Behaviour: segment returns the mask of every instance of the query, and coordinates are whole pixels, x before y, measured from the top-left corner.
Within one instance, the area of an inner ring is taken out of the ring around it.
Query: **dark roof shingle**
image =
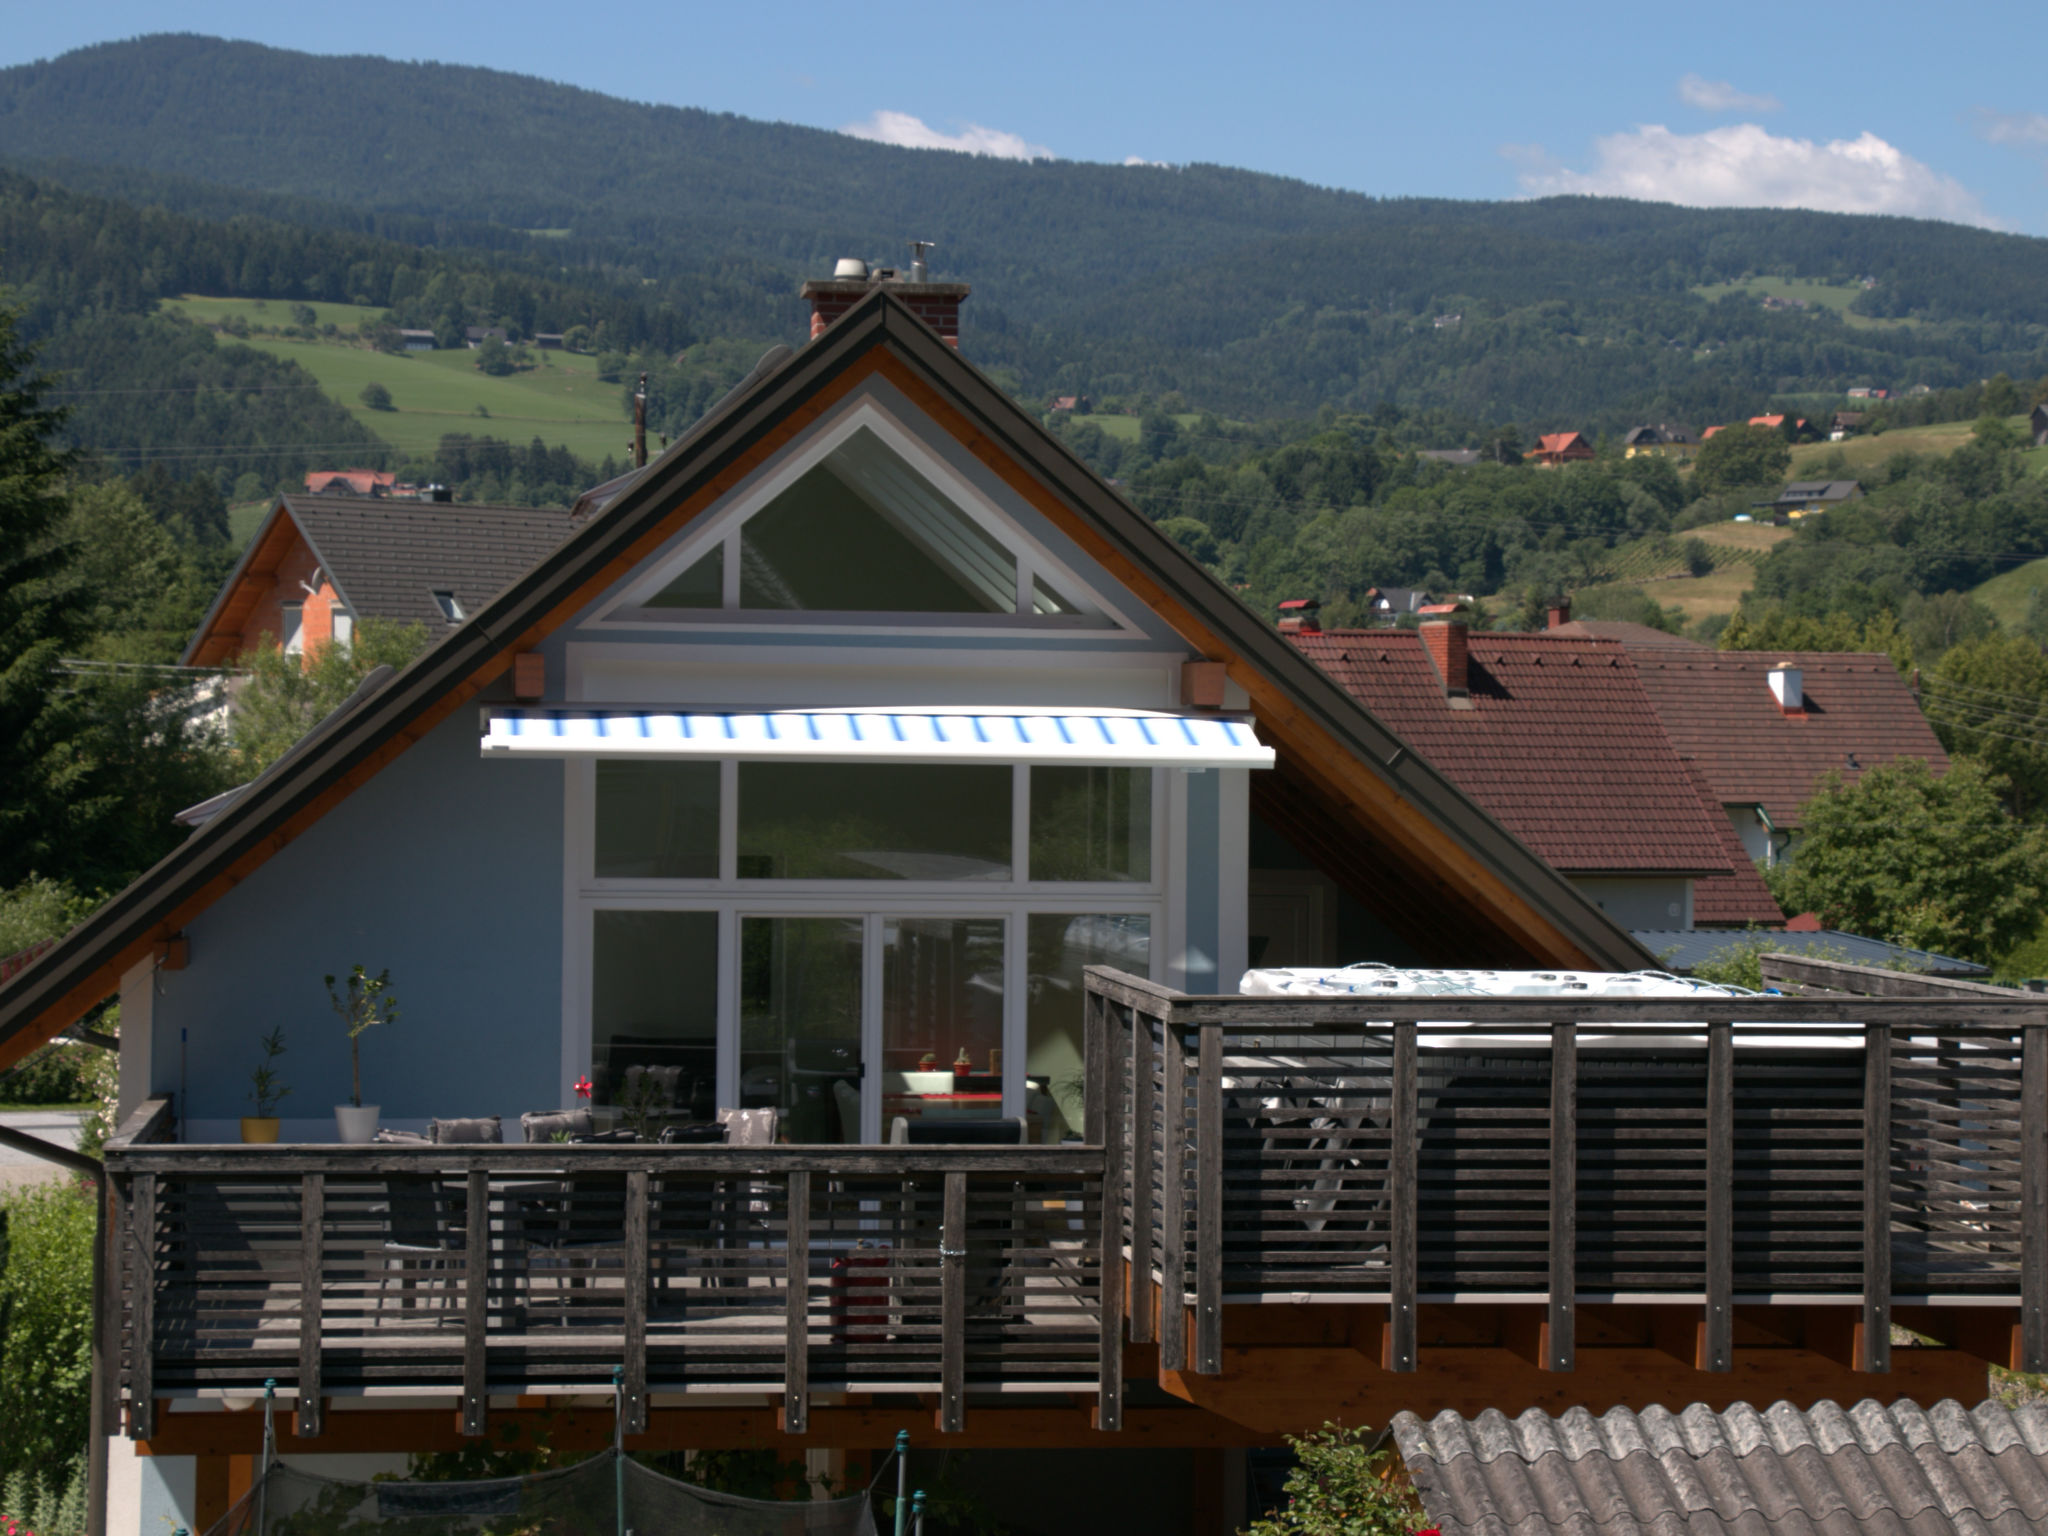
[[[1555,868],[1568,873],[1731,873],[1729,858],[1706,805],[1660,726],[1623,647],[1610,641],[1478,633],[1468,636],[1470,709],[1450,709],[1417,630],[1337,630],[1290,635],[1302,651],[1421,755]]]
[[[1597,1417],[1580,1407],[1555,1417],[1533,1408],[1512,1420],[1492,1409],[1470,1420],[1448,1410],[1427,1421],[1406,1411],[1390,1427],[1429,1518],[1447,1536],[1546,1536],[1595,1532],[1624,1536],[1768,1536],[1772,1532],[1838,1536],[1888,1530],[1903,1536],[2032,1536],[2048,1521],[2048,1406],[2011,1410],[1990,1401],[1971,1411],[1948,1399],[1926,1411],[1903,1399],[1887,1407],[1867,1399],[1847,1411],[1825,1400],[1804,1413],[1783,1401],[1762,1412],[1740,1402],[1719,1414],[1698,1403],[1683,1410],[1614,1408]]]

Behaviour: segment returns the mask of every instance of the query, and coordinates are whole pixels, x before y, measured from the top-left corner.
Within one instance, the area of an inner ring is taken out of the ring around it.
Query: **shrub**
[[[86,1536],[86,1511],[89,1474],[86,1453],[82,1451],[69,1464],[41,1477],[25,1468],[0,1480],[0,1536]]]
[[[84,1104],[94,1098],[94,1058],[104,1054],[95,1047],[81,1044],[52,1044],[36,1050],[10,1070],[0,1074],[0,1102],[23,1104]]]
[[[1368,1437],[1373,1433],[1362,1427],[1348,1429],[1332,1423],[1305,1437],[1287,1436],[1298,1463],[1285,1482],[1286,1505],[1250,1525],[1249,1536],[1408,1536],[1425,1525],[1425,1515],[1411,1485],[1405,1479],[1398,1456],[1390,1449],[1371,1450]]]
[[[87,1444],[92,1324],[92,1252],[96,1223],[95,1198],[69,1182],[21,1189],[10,1196],[6,1207],[8,1243],[4,1270],[0,1270],[0,1404],[0,1477],[44,1474],[69,1465],[84,1453]]]
[[[387,412],[395,409],[388,387],[375,381],[366,384],[360,393],[360,398],[365,407],[374,411]]]

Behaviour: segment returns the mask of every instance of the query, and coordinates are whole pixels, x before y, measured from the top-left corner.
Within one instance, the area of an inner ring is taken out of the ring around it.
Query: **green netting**
[[[400,1531],[409,1536],[617,1536],[622,1529],[634,1536],[876,1536],[868,1493],[814,1502],[771,1502],[726,1495],[674,1480],[626,1458],[623,1469],[624,1521],[619,1522],[619,1452],[609,1451],[571,1468],[510,1479],[433,1482],[336,1480],[276,1465],[204,1536],[337,1536],[374,1529]]]

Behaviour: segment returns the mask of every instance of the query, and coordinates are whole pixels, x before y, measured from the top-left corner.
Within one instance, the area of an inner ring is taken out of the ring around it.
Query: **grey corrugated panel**
[[[1711,929],[1635,930],[1631,936],[1659,958],[1659,963],[1673,970],[1685,972],[1765,937],[1773,951],[1787,953],[1820,952],[1820,957],[1849,963],[1885,965],[1898,960],[1921,972],[1963,977],[1989,975],[1989,968],[1973,962],[1841,931],[1779,931],[1775,930]]]
[[[1866,1536],[2016,1536],[2048,1530],[2048,1406],[2010,1410],[1991,1402],[1971,1411],[1950,1400],[1924,1411],[1914,1403],[1864,1401],[1847,1410],[1825,1401],[1804,1412],[1783,1401],[1761,1411],[1739,1402],[1721,1414],[1696,1404],[1682,1411],[1613,1409],[1597,1418],[1581,1407],[1554,1418],[1533,1408],[1514,1420],[1492,1409],[1470,1420],[1448,1410],[1427,1421],[1409,1412],[1396,1416],[1392,1431],[1431,1521],[1449,1536]]]

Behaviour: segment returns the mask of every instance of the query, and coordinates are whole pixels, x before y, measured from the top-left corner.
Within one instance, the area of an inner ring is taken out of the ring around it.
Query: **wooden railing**
[[[300,1435],[320,1434],[325,1395],[458,1395],[466,1433],[484,1434],[491,1394],[609,1391],[614,1366],[624,1366],[628,1431],[644,1429],[651,1393],[778,1393],[790,1432],[804,1430],[812,1391],[936,1393],[942,1427],[960,1427],[970,1392],[1098,1393],[1105,1428],[1120,1419],[1121,1253],[1103,1248],[1104,1155],[1099,1147],[776,1147],[532,1146],[204,1147],[112,1142],[106,1151],[115,1216],[118,1381],[133,1436],[150,1437],[160,1397],[259,1394],[267,1378],[296,1399]]]
[[[1163,1368],[1220,1371],[1224,1306],[1249,1302],[1374,1302],[1387,1306],[1392,1369],[1415,1369],[1417,1302],[1525,1300],[1547,1304],[1546,1366],[1572,1368],[1576,1306],[1587,1301],[1699,1304],[1708,1369],[1730,1370],[1736,1304],[1851,1301],[1861,1307],[1862,1370],[1886,1371],[1894,1301],[2017,1307],[2027,1370],[2048,1365],[2048,997],[1663,999],[1188,996],[1105,967],[1088,970],[1087,1005],[1104,1043],[1102,1129],[1125,1185],[1123,1230],[1133,1282],[1158,1286],[1157,1330]],[[1153,1309],[1133,1299],[1132,1337],[1150,1338]]]

